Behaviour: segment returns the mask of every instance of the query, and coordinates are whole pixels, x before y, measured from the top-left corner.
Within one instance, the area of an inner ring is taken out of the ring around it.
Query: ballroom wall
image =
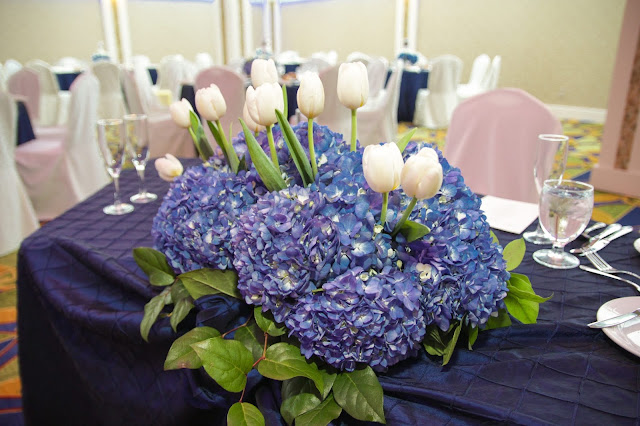
[[[419,0],[417,47],[427,58],[448,52],[460,56],[465,63],[462,80],[468,79],[473,57],[482,52],[502,56],[501,86],[521,87],[547,103],[606,109],[613,67],[626,0],[454,0]],[[392,58],[395,32],[395,2],[390,0],[323,0],[282,5],[282,50],[298,50],[303,57],[315,51],[335,49],[341,59],[354,50]],[[52,62],[64,55],[88,59],[99,41],[103,39],[98,0],[0,0],[0,61],[12,57],[24,62],[35,57]],[[212,51],[220,41],[214,21],[215,6],[209,3],[128,0],[133,54],[145,53],[156,63],[164,55],[178,53],[192,59],[198,51]],[[252,12],[254,27],[254,43],[259,46],[262,35],[262,9],[254,5]]]

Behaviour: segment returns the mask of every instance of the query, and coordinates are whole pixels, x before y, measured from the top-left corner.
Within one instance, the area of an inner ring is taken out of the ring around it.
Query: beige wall
[[[463,81],[467,79],[473,58],[483,52],[502,55],[500,86],[522,87],[546,103],[606,108],[625,0],[419,0],[418,49],[428,57],[451,52],[464,60]],[[282,6],[282,50],[298,50],[303,57],[315,51],[335,49],[343,60],[352,50],[393,58],[395,26],[395,0],[322,0]],[[88,59],[99,41],[103,39],[98,0],[0,0],[0,61],[12,57],[24,62],[35,57],[52,62],[62,56],[75,56]],[[168,54],[179,53],[190,59],[199,51],[213,52],[217,31],[213,23],[213,5],[195,2],[139,1],[129,0],[133,54],[147,54],[153,62]],[[253,7],[255,45],[259,46],[262,36],[262,13],[260,7]]]

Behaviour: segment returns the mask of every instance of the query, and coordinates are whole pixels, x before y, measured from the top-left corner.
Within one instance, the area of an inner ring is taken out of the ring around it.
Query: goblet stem
[[[144,176],[145,174],[145,166],[143,165],[136,168],[137,172],[138,175],[140,179],[139,190],[139,194],[145,194],[146,192]]]
[[[121,203],[120,196],[119,175],[115,175],[114,177],[113,175],[113,180],[115,189],[114,196],[114,206],[118,207]]]

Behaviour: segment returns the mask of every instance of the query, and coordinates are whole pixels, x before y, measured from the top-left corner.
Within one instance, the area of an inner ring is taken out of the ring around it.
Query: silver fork
[[[640,279],[640,275],[630,271],[621,270],[614,268],[608,263],[596,252],[587,252],[586,256],[591,262],[598,270],[612,274],[619,273],[627,274],[635,277]]]

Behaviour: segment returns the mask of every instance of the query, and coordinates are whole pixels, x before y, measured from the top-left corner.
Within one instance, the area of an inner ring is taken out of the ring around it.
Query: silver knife
[[[593,236],[588,238],[588,241],[578,248],[571,249],[569,253],[579,253],[589,248],[595,244],[595,242],[620,230],[623,226],[618,223],[614,223],[609,225],[601,232]]]
[[[594,328],[604,328],[613,326],[618,325],[638,317],[640,314],[640,309],[637,309],[632,312],[612,317],[608,319],[590,323],[587,327]]]
[[[595,252],[600,250],[607,246],[610,242],[629,233],[633,231],[633,226],[625,226],[616,232],[598,240],[588,246],[577,249],[573,252],[583,256],[588,252]]]
[[[583,237],[588,239],[592,238],[590,234],[591,232],[601,228],[603,228],[607,226],[604,222],[596,222],[596,223],[589,227],[585,229],[581,235]]]
[[[625,279],[613,274],[607,273],[591,267],[584,265],[579,265],[580,269],[596,274],[615,279],[624,282],[633,286],[640,292],[640,285],[639,285],[633,281]]]

